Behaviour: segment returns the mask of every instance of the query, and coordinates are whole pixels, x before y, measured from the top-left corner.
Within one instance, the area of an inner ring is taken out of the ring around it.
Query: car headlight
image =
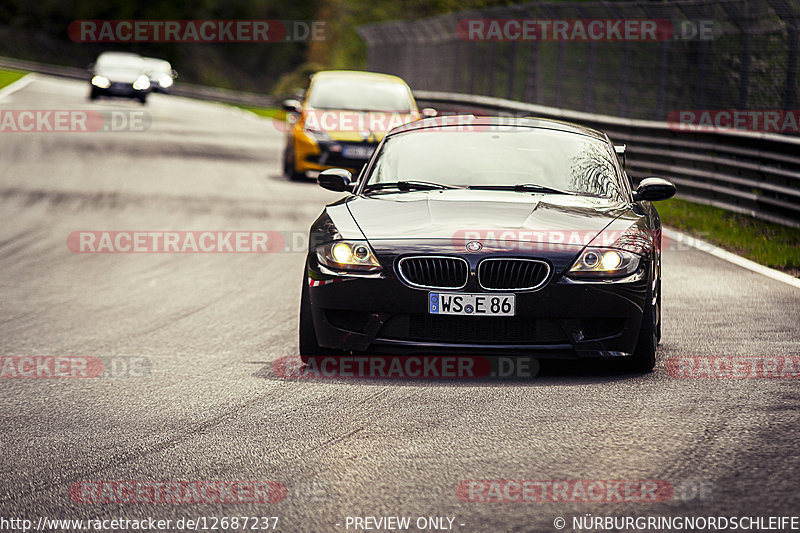
[[[577,278],[615,278],[624,277],[636,272],[640,263],[640,256],[629,251],[594,247],[589,247],[582,251],[569,270],[566,276]]]
[[[364,272],[374,272],[382,268],[370,247],[365,241],[333,241],[317,247],[316,252],[317,258],[320,264],[334,270]]]
[[[150,83],[149,78],[145,75],[140,75],[137,79],[133,84],[133,88],[136,90],[145,90],[150,87]]]
[[[316,142],[325,142],[331,140],[330,136],[324,131],[309,127],[308,125],[304,125],[303,129],[303,133],[312,140]]]
[[[99,88],[103,88],[104,89],[110,87],[111,84],[109,79],[103,76],[97,75],[91,79],[91,84]]]
[[[173,79],[170,75],[166,74],[163,74],[158,80],[159,85],[164,88],[168,88],[173,85]]]

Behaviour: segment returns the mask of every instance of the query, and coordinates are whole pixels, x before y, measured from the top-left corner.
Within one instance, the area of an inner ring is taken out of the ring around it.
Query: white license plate
[[[345,146],[343,149],[343,157],[353,159],[369,159],[374,151],[374,147],[370,146]]]
[[[457,293],[442,293],[430,292],[428,298],[430,314],[453,315],[498,316],[515,316],[515,294],[479,294]]]

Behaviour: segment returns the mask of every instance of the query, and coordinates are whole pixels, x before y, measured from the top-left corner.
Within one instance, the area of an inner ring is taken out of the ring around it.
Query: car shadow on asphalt
[[[497,359],[486,357],[492,363],[491,367],[479,369],[471,372],[448,372],[445,378],[442,366],[422,377],[407,374],[401,369],[398,373],[385,370],[376,373],[365,367],[360,373],[356,366],[338,368],[324,365],[321,361],[331,358],[318,358],[308,364],[302,364],[295,355],[270,361],[252,361],[248,363],[261,366],[252,376],[272,381],[325,384],[401,386],[405,385],[452,386],[560,386],[598,384],[643,379],[654,374],[644,374],[631,371],[626,360],[614,359],[598,359],[577,361],[569,360],[540,360],[525,356],[504,356],[505,366],[497,366]],[[437,358],[448,357],[427,355],[428,360],[435,363]],[[287,364],[286,359],[296,359]],[[365,360],[369,356],[360,356]]]

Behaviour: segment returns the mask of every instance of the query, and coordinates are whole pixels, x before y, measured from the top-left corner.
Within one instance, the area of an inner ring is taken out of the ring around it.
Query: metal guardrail
[[[415,90],[414,94],[420,105],[429,105],[442,111],[503,114],[511,116],[531,115],[580,123],[605,131],[616,144],[627,144],[626,163],[627,172],[635,182],[649,175],[660,175],[672,180],[678,187],[678,196],[685,199],[716,206],[765,220],[800,228],[800,138],[774,134],[736,131],[673,131],[665,122],[629,119],[562,109],[498,98],[456,93]],[[178,83],[172,93],[188,97],[236,104],[274,106],[275,100],[265,95]],[[82,80],[87,80],[86,70],[49,65],[0,57],[0,68],[17,69]]]
[[[258,106],[276,106],[276,100],[270,96],[254,93],[236,91],[227,89],[188,84],[177,81],[171,90],[171,94],[192,98],[234,104]],[[52,65],[4,57],[0,57],[0,68],[20,70],[62,77],[87,81],[89,77],[86,69]]]
[[[615,144],[626,144],[626,170],[634,182],[651,175],[663,176],[674,182],[678,189],[678,197],[794,227],[800,227],[800,139],[784,135],[738,131],[679,131],[671,129],[665,122],[629,119],[555,108],[498,98],[455,93],[417,90],[414,94],[420,106],[429,105],[444,113],[453,112],[515,116],[534,116],[580,123],[606,132]]]

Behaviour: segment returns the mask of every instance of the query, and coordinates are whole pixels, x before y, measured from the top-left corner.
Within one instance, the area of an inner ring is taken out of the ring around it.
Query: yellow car
[[[414,98],[409,87],[402,79],[395,76],[361,71],[324,71],[313,75],[303,101],[287,100],[282,103],[287,113],[287,143],[284,154],[284,175],[290,179],[315,178],[321,171],[331,168],[346,168],[356,175],[370,157],[378,144],[389,130],[397,126],[419,119],[420,115]],[[437,113],[431,109],[424,109],[424,116],[432,116]]]

